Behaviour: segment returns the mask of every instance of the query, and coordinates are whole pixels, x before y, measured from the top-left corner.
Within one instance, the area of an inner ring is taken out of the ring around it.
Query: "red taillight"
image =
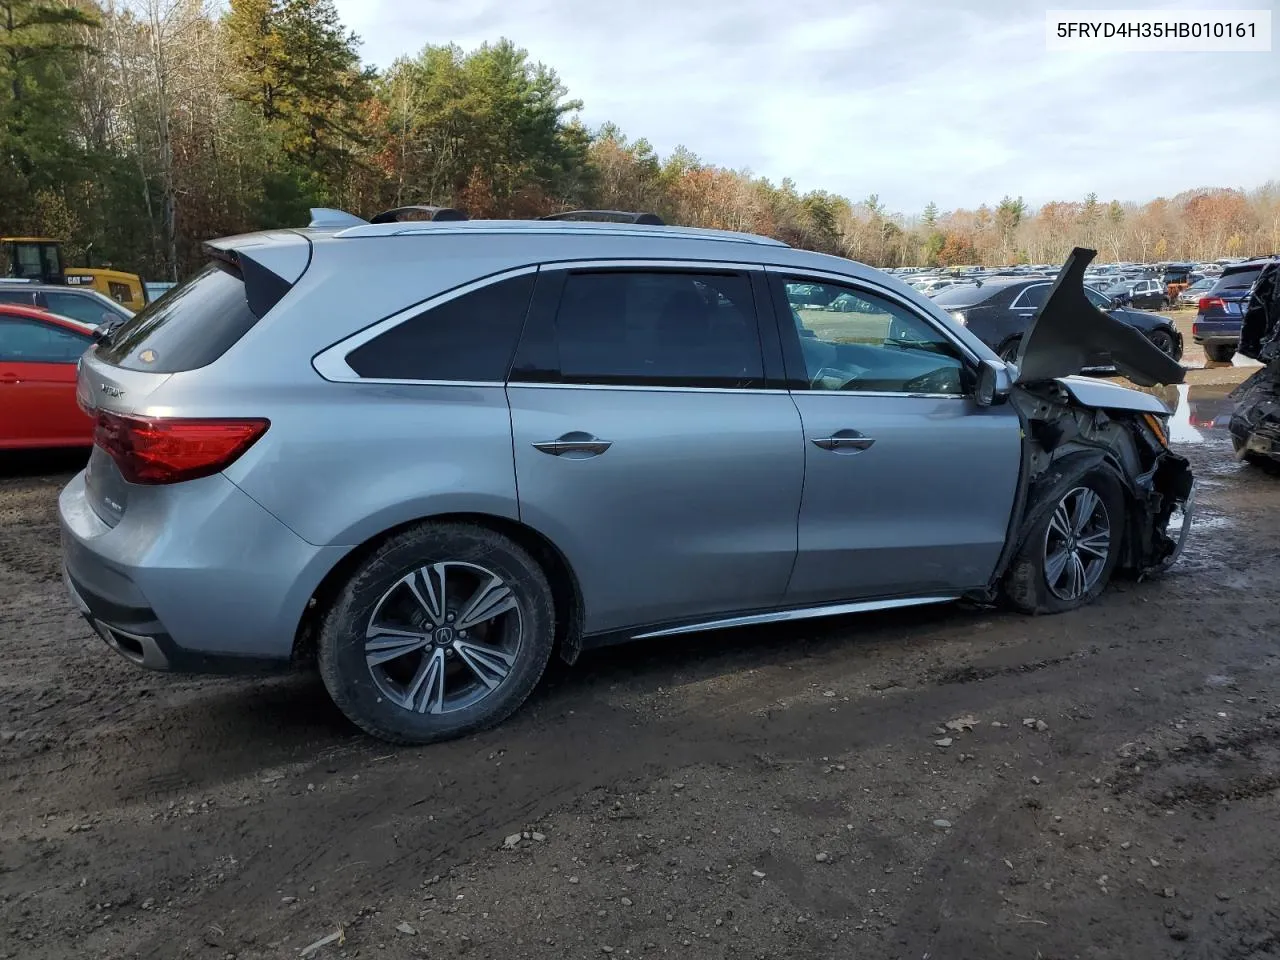
[[[1225,302],[1221,297],[1202,297],[1198,302],[1198,310],[1202,312],[1215,308],[1225,311],[1226,307]]]
[[[177,419],[137,417],[98,410],[93,441],[113,458],[126,481],[137,484],[169,484],[204,477],[219,472],[236,460],[267,430],[270,421],[263,419]]]

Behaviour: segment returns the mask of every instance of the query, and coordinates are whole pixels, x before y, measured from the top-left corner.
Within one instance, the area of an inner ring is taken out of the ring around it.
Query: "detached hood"
[[[1083,277],[1086,268],[1096,255],[1094,250],[1075,248],[1066,260],[1047,298],[1023,339],[1017,361],[1018,372],[1015,382],[1022,383],[1050,380],[1075,375],[1092,364],[1099,353],[1107,353],[1117,369],[1135,383],[1145,386],[1182,383],[1186,374],[1182,366],[1149,341],[1140,331],[1096,308],[1085,295]]]

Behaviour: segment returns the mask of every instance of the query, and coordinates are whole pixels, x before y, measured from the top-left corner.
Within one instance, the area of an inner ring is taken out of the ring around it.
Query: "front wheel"
[[[336,705],[355,724],[372,735],[394,743],[427,743],[461,736],[499,723],[523,703],[542,675],[552,650],[555,626],[552,593],[542,568],[523,548],[495,531],[467,523],[426,523],[389,538],[358,567],[333,601],[322,623],[318,643],[321,678]]]
[[[1176,343],[1175,339],[1167,330],[1157,329],[1150,332],[1149,337],[1150,341],[1164,353],[1169,356],[1175,359],[1181,359],[1177,356]]]
[[[1088,472],[1060,496],[1054,506],[1031,529],[1005,577],[1004,595],[1016,609],[1029,614],[1058,613],[1074,609],[1093,601],[1106,586],[1120,558],[1125,527],[1125,501],[1122,489],[1113,475],[1100,468]]]

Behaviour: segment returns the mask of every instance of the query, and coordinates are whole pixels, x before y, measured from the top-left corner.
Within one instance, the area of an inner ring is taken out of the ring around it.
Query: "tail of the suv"
[[[1229,362],[1236,352],[1239,342],[1242,322],[1252,288],[1267,261],[1258,259],[1228,266],[1209,292],[1199,300],[1197,316],[1193,324],[1193,339],[1203,346],[1207,359],[1216,362]]]

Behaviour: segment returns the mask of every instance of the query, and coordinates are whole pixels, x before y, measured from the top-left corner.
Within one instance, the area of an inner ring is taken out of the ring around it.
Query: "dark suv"
[[[1002,278],[988,280],[976,285],[951,288],[939,293],[933,301],[1006,360],[1013,361],[1017,356],[1021,341],[1032,320],[1050,293],[1053,281],[1042,278]],[[1120,305],[1096,290],[1086,287],[1085,294],[1095,306],[1108,311],[1111,316],[1140,330],[1161,350],[1176,360],[1181,360],[1183,347],[1182,336],[1167,317]],[[1110,359],[1100,353],[1091,367],[1110,369]]]
[[[1251,260],[1227,266],[1215,284],[1198,302],[1198,311],[1192,330],[1195,342],[1202,345],[1208,361],[1229,362],[1234,356],[1239,345],[1242,321],[1248,304],[1251,291],[1266,265],[1277,258],[1268,257]]]

